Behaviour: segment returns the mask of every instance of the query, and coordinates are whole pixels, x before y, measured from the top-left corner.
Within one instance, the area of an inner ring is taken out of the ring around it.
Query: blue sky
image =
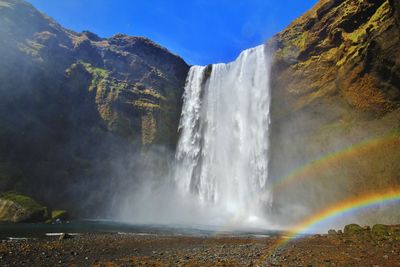
[[[283,29],[293,20],[313,6],[318,0],[28,0],[37,8],[55,19],[65,27],[76,31],[89,30],[96,33],[102,37],[108,37],[118,33],[122,33],[135,36],[144,36],[149,38],[179,55],[190,64],[206,65],[210,63],[227,62],[234,60],[242,50],[261,44],[273,35]]]

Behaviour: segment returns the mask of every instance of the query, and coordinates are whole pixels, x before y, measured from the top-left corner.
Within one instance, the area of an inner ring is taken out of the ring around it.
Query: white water
[[[176,153],[177,165],[174,179],[182,195],[194,197],[202,207],[212,208],[214,212],[210,213],[210,217],[214,217],[217,210],[220,216],[243,223],[261,221],[265,220],[267,210],[271,202],[271,194],[267,187],[268,167],[270,92],[269,83],[270,77],[270,58],[266,47],[262,45],[242,52],[234,62],[227,64],[212,64],[211,76],[207,67],[193,66],[190,70],[185,88],[183,109],[180,124],[181,134]],[[214,218],[209,219],[215,223]]]

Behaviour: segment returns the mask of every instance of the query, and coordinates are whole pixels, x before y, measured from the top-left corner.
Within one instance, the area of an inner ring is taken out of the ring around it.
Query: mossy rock
[[[353,235],[363,233],[361,232],[365,231],[360,225],[356,224],[349,224],[344,227],[344,234],[349,235]]]
[[[390,226],[381,224],[375,224],[372,228],[372,234],[378,237],[384,237],[390,235],[392,232],[392,230]]]
[[[10,222],[14,223],[27,222],[40,222],[45,221],[48,216],[48,209],[29,197],[21,194],[17,192],[8,192],[0,194],[0,222]]]
[[[61,220],[67,220],[69,216],[67,211],[65,210],[53,210],[51,214],[51,220],[54,221],[58,219]]]

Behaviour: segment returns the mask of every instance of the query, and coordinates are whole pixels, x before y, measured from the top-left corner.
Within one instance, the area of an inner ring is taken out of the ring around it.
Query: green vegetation
[[[41,205],[31,198],[14,191],[11,191],[0,194],[0,201],[10,202],[13,203],[8,209],[2,210],[2,213],[0,215],[1,220],[5,221],[16,222],[29,222],[44,221],[48,217],[48,213],[47,208]]]
[[[19,205],[33,212],[36,211],[40,212],[47,208],[42,206],[30,197],[26,196],[14,191],[9,191],[11,192],[7,192],[0,194],[0,199],[13,201],[14,202]]]
[[[84,61],[79,61],[79,63],[80,63],[85,66],[85,67],[89,72],[94,74],[98,76],[107,76],[109,72],[107,70],[100,68],[93,67],[90,63],[82,62]]]
[[[386,225],[380,224],[375,224],[372,228],[371,230],[374,235],[379,237],[380,236],[385,236],[389,235],[392,231],[391,227]]]
[[[344,234],[351,235],[358,234],[364,231],[364,230],[360,225],[356,224],[349,224],[344,227]]]
[[[91,91],[99,87],[99,86],[106,77],[108,77],[109,73],[107,70],[99,68],[94,67],[90,64],[85,62],[79,61],[78,63],[82,64],[86,69],[89,73],[91,73],[93,77],[92,82],[89,88],[89,91]]]
[[[303,30],[298,26],[293,27],[295,28],[286,29],[288,30],[284,33],[282,41],[283,41],[283,48],[282,48],[278,51],[277,52],[277,56],[283,58],[297,57],[299,52],[304,50],[310,42],[310,39],[309,32]]]
[[[51,218],[53,221],[58,219],[62,220],[66,220],[68,218],[68,214],[66,210],[53,210],[51,213]]]

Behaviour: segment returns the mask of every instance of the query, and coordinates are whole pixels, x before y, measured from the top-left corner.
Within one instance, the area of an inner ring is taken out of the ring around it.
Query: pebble
[[[82,237],[76,237],[70,242],[59,242],[55,240],[49,243],[44,241],[32,242],[30,247],[16,243],[3,245],[13,252],[12,256],[8,256],[9,251],[5,250],[3,254],[0,253],[0,266],[11,265],[13,260],[17,260],[16,266],[31,266],[35,261],[34,256],[44,264],[46,260],[44,256],[49,256],[54,265],[70,263],[80,263],[80,265],[86,265],[90,263],[102,263],[114,257],[113,252],[117,253],[117,248],[123,248],[125,244],[129,245],[131,241],[118,243],[109,242],[109,236],[90,236],[90,238]],[[195,262],[204,267],[210,263],[227,265],[231,260],[241,266],[248,266],[252,263],[257,263],[259,258],[269,250],[265,244],[257,243],[248,244],[244,242],[240,244],[223,242],[207,244],[191,245],[184,248],[179,245],[175,247],[168,244],[168,248],[163,246],[148,246],[147,239],[143,239],[145,245],[139,249],[140,253],[132,253],[137,251],[140,243],[133,242],[123,253],[136,259],[146,256],[152,255],[150,260],[162,264],[167,262],[171,265],[180,265]],[[356,258],[360,254],[366,253],[375,248],[375,243],[358,245],[358,241],[355,237],[353,246],[338,247],[337,243],[322,239],[316,240],[309,244],[301,241],[297,242],[296,247],[292,244],[274,252],[275,259],[271,258],[265,259],[272,266],[307,266],[307,261],[312,266],[332,266],[340,259],[349,259],[353,264],[357,261],[360,266],[365,266],[366,259]],[[397,252],[396,243],[389,247],[387,242],[383,241],[386,249],[377,249],[374,260],[371,255],[367,258],[369,262],[390,259],[386,263],[391,263],[399,258],[391,252]],[[27,256],[31,256],[32,262],[21,264],[23,260],[27,260]],[[87,249],[99,245],[99,251]],[[118,239],[124,240],[124,237],[117,236]],[[105,250],[110,253],[100,253]],[[121,258],[126,255],[121,253]],[[73,257],[80,254],[80,257]],[[148,262],[148,266],[153,265]]]

